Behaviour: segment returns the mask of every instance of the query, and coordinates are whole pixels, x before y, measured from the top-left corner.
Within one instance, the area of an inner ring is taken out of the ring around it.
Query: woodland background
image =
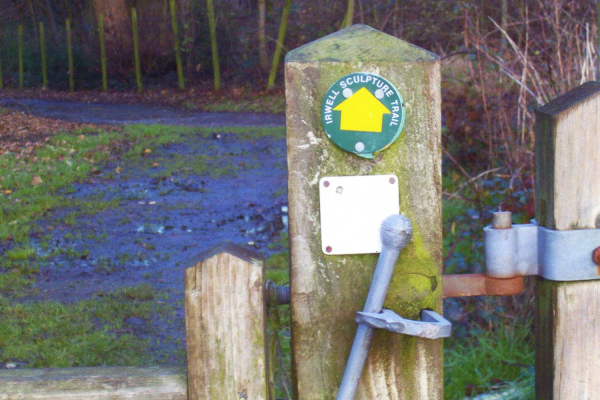
[[[115,92],[132,91],[136,86],[131,11],[136,8],[138,20],[140,69],[145,89],[171,89],[179,86],[175,47],[179,45],[184,86],[196,97],[209,96],[220,86],[231,97],[253,94],[259,97],[268,85],[276,93],[282,93],[282,59],[287,51],[324,36],[352,23],[363,23],[436,53],[442,57],[443,68],[445,136],[451,139],[446,149],[463,175],[474,166],[480,174],[500,166],[513,178],[531,170],[533,109],[580,83],[597,77],[597,0],[497,0],[482,2],[474,0],[424,1],[362,0],[316,2],[301,0],[175,0],[54,0],[1,0],[0,5],[0,61],[4,87],[20,87],[39,90],[43,86],[40,38],[40,23],[44,23],[48,89],[65,90],[70,86],[65,21],[69,18],[72,31],[74,90],[98,90],[102,88],[98,16],[103,15],[109,90]],[[22,28],[22,66],[19,66],[19,24]],[[283,104],[266,111],[283,112]],[[214,19],[214,35],[211,39],[210,24]],[[467,143],[458,152],[454,144]],[[215,42],[216,52],[211,51],[211,40]],[[173,21],[177,23],[177,33],[174,37]],[[276,54],[278,42],[282,54]],[[274,76],[267,86],[271,70]],[[181,93],[174,98],[187,98]]]

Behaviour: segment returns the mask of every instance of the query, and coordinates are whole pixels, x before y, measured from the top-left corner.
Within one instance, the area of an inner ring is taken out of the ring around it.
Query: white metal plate
[[[381,251],[380,227],[384,219],[393,214],[399,214],[399,199],[398,178],[394,175],[372,175],[366,176],[323,177],[319,182],[322,250],[327,255],[362,254],[377,253]]]

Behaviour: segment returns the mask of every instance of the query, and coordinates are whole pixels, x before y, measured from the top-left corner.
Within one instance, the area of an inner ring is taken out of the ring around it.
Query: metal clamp
[[[356,323],[378,329],[384,329],[391,332],[431,339],[445,338],[451,336],[451,323],[436,312],[429,310],[425,310],[421,311],[421,321],[410,320],[401,317],[393,311],[388,309],[384,309],[379,313],[356,312]]]
[[[593,256],[595,250],[600,244],[600,229],[590,229],[557,231],[538,226],[533,220],[531,224],[518,224],[498,229],[496,224],[484,228],[486,275],[495,278],[511,278],[517,276],[539,275],[548,280],[561,281],[568,281],[600,279],[600,269]],[[495,213],[494,219],[505,218],[510,218],[511,213]]]

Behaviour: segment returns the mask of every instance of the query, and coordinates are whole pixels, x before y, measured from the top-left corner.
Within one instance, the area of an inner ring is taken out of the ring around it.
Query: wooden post
[[[263,259],[256,253],[226,242],[200,255],[193,266],[185,270],[185,308],[188,363],[188,399],[193,400],[232,399],[270,399],[267,388],[266,312],[264,266]]]
[[[283,48],[283,44],[287,27],[287,23],[290,10],[291,6],[291,0],[285,0],[283,8],[282,13],[276,46],[273,58],[271,69],[269,76],[267,85],[267,89],[272,88],[274,85],[278,67],[280,62],[281,54]]]
[[[600,82],[588,82],[558,97],[536,111],[536,140],[535,152],[536,160],[536,216],[541,226],[555,230],[596,229],[600,227]],[[537,283],[536,358],[536,399],[597,399],[600,395],[600,302],[600,280],[564,282],[546,281],[540,278]]]
[[[216,23],[213,0],[207,0],[207,11],[210,37],[211,41],[211,49],[213,69],[214,79],[214,87],[217,92],[220,88],[220,74],[219,59],[217,43]]]
[[[176,10],[176,4],[175,0],[170,0],[170,7],[172,27],[173,32],[174,44],[174,48],[176,63],[178,79],[179,89],[185,89],[184,79],[182,67],[181,50],[180,51],[179,33]]]
[[[47,77],[47,66],[46,51],[45,40],[44,27],[43,22],[39,22],[40,43],[41,55],[42,68],[43,88],[47,88],[48,84]]]
[[[23,44],[23,26],[21,23],[18,27],[18,57],[19,79],[19,90],[23,90],[24,73]]]
[[[66,18],[66,26],[67,44],[68,64],[69,86],[71,92],[74,92],[75,88],[74,81],[74,67],[72,47],[71,28],[71,20]]]
[[[105,46],[105,37],[103,15],[99,13],[98,18],[98,26],[100,46],[101,65],[102,77],[102,85],[103,91],[107,91],[107,62]]]
[[[292,365],[294,377],[294,400],[335,399],[357,327],[354,314],[364,306],[378,255],[325,256],[321,250],[318,181],[325,176],[395,174],[399,177],[400,212],[413,222],[413,239],[401,253],[387,294],[385,306],[406,318],[417,319],[422,309],[442,310],[441,159],[440,62],[436,55],[364,25],[354,25],[288,53],[285,64],[287,111],[287,144],[290,221],[291,276]],[[326,137],[321,121],[321,102],[329,86],[341,77],[352,72],[370,72],[384,77],[398,89],[406,102],[406,125],[398,140],[369,160],[341,150]],[[422,339],[377,330],[358,389],[357,399],[437,400],[443,398],[442,363],[442,341]]]
[[[142,93],[142,85],[141,68],[139,52],[139,44],[138,25],[138,21],[136,8],[132,8],[131,12],[132,22],[133,39],[134,51],[134,57],[136,78],[137,88],[138,93]]]

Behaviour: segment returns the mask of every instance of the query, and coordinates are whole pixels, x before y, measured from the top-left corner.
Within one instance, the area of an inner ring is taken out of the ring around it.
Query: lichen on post
[[[434,54],[364,25],[355,25],[289,52],[285,61],[287,116],[287,144],[290,221],[292,352],[295,400],[335,399],[356,330],[355,312],[362,309],[377,260],[377,255],[328,256],[323,254],[320,242],[319,179],[326,176],[371,175],[395,174],[399,177],[400,213],[410,218],[414,228],[413,239],[400,255],[384,305],[405,318],[418,319],[421,310],[430,309],[440,312],[442,307],[441,182],[441,107],[439,58]],[[321,120],[321,102],[329,86],[340,78],[354,72],[366,72],[384,77],[402,93],[406,110],[406,122],[402,134],[390,147],[375,154],[374,159],[362,158],[338,148],[326,137]],[[379,398],[422,400],[442,399],[442,340],[419,339],[378,330],[375,335],[356,398],[365,400]]]

